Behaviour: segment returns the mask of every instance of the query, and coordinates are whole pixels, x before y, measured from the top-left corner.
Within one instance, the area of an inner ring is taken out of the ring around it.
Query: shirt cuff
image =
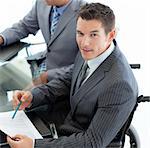
[[[1,34],[0,33],[0,37],[1,35],[4,41],[5,42],[1,45],[3,46],[7,45],[7,41],[5,37]]]
[[[32,148],[34,148],[35,143],[35,139],[31,139],[33,140],[33,144]]]

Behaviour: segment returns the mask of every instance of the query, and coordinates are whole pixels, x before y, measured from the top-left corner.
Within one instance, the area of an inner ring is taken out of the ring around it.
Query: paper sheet
[[[7,62],[2,62],[0,59],[0,66],[2,66],[8,64],[10,62],[5,61]]]
[[[15,136],[16,134],[20,134],[25,135],[33,139],[43,139],[43,138],[29,119],[24,112],[25,111],[17,111],[17,113],[14,119],[12,119],[12,117],[14,113],[14,111],[11,111],[7,112],[1,112],[0,115],[0,130],[3,131],[3,132],[11,137]]]

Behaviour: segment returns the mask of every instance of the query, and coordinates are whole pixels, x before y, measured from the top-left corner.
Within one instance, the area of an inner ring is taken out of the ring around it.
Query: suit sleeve
[[[106,88],[104,92],[100,94],[98,100],[95,113],[93,117],[87,130],[84,131],[79,133],[75,133],[71,135],[68,137],[63,136],[57,139],[50,139],[36,140],[35,147],[40,147],[44,148],[49,147],[58,148],[56,147],[67,148],[80,148],[78,147],[87,148],[104,148],[113,140],[115,136],[119,131],[127,119],[133,108],[135,104],[137,95],[136,97],[135,92],[135,90],[133,93],[133,89],[125,82],[120,82]]]
[[[70,94],[70,89],[71,85],[72,73],[74,65],[75,64],[71,64],[71,65],[60,68],[52,69],[54,70],[49,71],[49,77],[51,77],[51,81],[50,81],[46,84],[39,86],[31,90],[33,96],[32,107],[33,108],[39,106],[43,104],[50,104],[55,102],[56,100],[67,97],[68,99]]]
[[[4,41],[6,45],[9,45],[10,44],[26,37],[30,34],[34,34],[35,35],[39,29],[39,27],[37,17],[37,1],[29,13],[21,20],[17,23],[13,24],[14,25],[10,28],[5,29],[1,34],[4,38]]]

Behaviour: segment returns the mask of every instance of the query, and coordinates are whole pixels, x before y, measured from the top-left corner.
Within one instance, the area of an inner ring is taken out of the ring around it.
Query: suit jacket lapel
[[[63,15],[61,16],[57,25],[58,25],[55,33],[50,40],[48,44],[49,47],[53,42],[65,28],[69,21],[74,17],[75,17],[76,13],[77,6],[76,8],[73,7],[73,3],[71,3],[66,9]]]
[[[37,14],[40,20],[41,24],[41,27],[40,25],[41,30],[44,35],[44,36],[46,43],[48,43],[50,39],[50,34],[49,30],[50,30],[49,26],[50,20],[49,15],[50,17],[51,6],[48,6],[46,3],[45,6],[43,9],[39,10],[38,14]]]
[[[72,112],[73,114],[79,102],[83,99],[85,94],[89,92],[93,87],[95,87],[96,84],[104,78],[104,69],[100,67],[87,79],[87,80],[73,95],[71,98],[71,100],[76,99],[76,104],[72,103],[71,102]],[[75,84],[74,82],[74,86],[75,88]]]
[[[82,58],[80,54],[78,57],[79,61],[81,61],[79,65],[78,63],[78,65],[74,70],[72,80],[71,91],[70,95],[71,93],[71,97],[74,93],[75,85],[76,85],[76,81],[77,79],[82,66],[84,64],[84,60]]]

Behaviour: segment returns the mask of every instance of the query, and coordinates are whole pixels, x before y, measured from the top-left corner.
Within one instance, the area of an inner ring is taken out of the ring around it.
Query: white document
[[[4,61],[6,62],[1,62],[0,60],[0,66],[2,66],[8,64],[10,62]]]
[[[14,119],[12,119],[12,117],[14,113],[14,111],[10,111],[8,112],[0,112],[0,130],[3,131],[3,132],[11,137],[15,136],[16,134],[20,134],[25,135],[33,139],[43,139],[43,138],[40,133],[39,133],[35,127],[24,112],[25,111],[17,111],[16,115]]]

